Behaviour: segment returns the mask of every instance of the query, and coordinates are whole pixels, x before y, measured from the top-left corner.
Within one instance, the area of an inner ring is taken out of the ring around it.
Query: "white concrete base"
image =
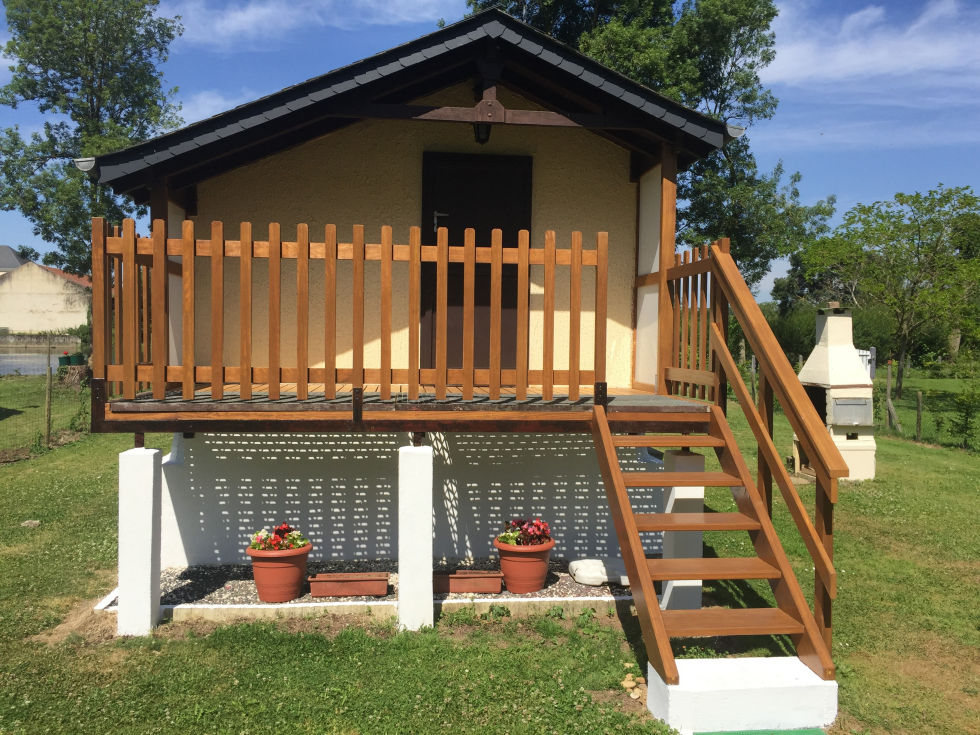
[[[695,732],[714,732],[756,730],[780,730],[830,726],[837,716],[837,681],[823,681],[796,657],[775,658],[677,659],[680,685],[666,685],[649,664],[647,705],[652,714],[686,735]]]
[[[119,454],[118,553],[118,602],[117,635],[147,635],[158,622],[160,615],[161,529],[161,500],[162,486],[161,451],[153,449],[134,448]]]
[[[415,447],[409,446],[398,448],[398,556],[399,563],[398,616],[399,628],[417,631],[424,626],[432,627],[434,620],[433,591],[433,517],[432,510],[433,488],[433,451],[431,446]]]
[[[661,598],[661,607],[665,609],[700,609],[702,605],[702,580],[697,580],[665,581]],[[703,534],[698,531],[664,532],[663,537],[663,558],[700,558],[703,553]],[[704,486],[698,487],[671,487],[666,489],[664,513],[704,512]],[[664,467],[666,472],[704,472],[705,456],[685,449],[664,451]]]

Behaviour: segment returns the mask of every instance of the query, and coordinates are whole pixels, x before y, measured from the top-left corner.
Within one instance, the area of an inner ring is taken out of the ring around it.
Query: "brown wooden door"
[[[531,227],[531,181],[532,161],[531,157],[435,153],[423,153],[423,180],[421,225],[423,245],[436,245],[436,227],[447,227],[451,246],[463,245],[465,228],[475,228],[477,247],[490,246],[492,229],[502,229],[503,248],[517,248],[518,231]],[[462,368],[463,263],[450,263],[448,271],[447,348],[447,368]],[[477,264],[475,272],[474,368],[489,368],[490,298],[490,264]],[[513,369],[516,365],[517,266],[504,264],[502,274],[501,368]],[[436,263],[423,263],[421,290],[421,340],[420,355],[423,368],[435,368]]]

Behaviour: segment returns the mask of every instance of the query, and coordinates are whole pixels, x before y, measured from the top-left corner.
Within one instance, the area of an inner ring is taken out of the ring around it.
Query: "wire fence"
[[[45,352],[24,352],[0,354],[0,463],[22,459],[76,439],[89,430],[90,412],[90,395],[87,383],[88,367],[84,365],[72,365],[58,366],[58,354],[51,357]],[[54,363],[49,379],[47,372],[48,359]]]

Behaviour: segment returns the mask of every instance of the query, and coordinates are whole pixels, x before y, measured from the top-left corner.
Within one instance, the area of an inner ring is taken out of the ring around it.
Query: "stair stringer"
[[[630,501],[623,479],[618,459],[604,408],[600,404],[593,408],[592,425],[592,434],[600,469],[618,540],[629,580],[649,663],[666,684],[679,684],[677,666],[670,645],[653,582],[649,573],[643,548]]]
[[[760,530],[749,533],[757,555],[777,567],[781,573],[781,578],[769,580],[778,607],[801,623],[804,628],[803,633],[791,636],[801,661],[824,680],[834,680],[835,669],[830,652],[822,636],[766,509],[765,502],[757,488],[739,449],[724,414],[717,405],[711,407],[711,433],[724,441],[724,446],[715,449],[723,470],[739,477],[742,484],[740,488],[732,487],[732,493],[740,512],[752,517],[760,523]]]

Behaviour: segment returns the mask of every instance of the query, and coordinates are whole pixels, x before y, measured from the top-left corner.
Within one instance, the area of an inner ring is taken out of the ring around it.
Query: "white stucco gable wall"
[[[27,263],[0,278],[0,328],[6,328],[15,333],[33,333],[64,330],[85,324],[91,299],[90,290],[34,263]]]

